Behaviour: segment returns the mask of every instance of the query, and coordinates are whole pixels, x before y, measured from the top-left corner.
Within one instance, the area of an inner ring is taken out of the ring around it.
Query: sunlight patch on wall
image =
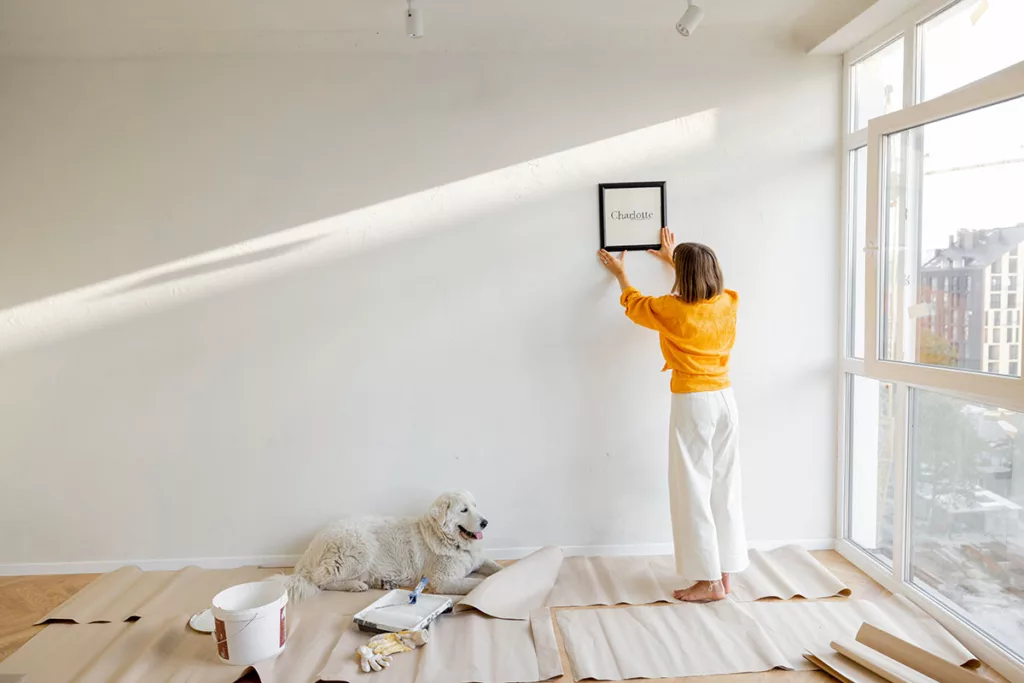
[[[711,109],[687,116],[359,209],[129,274],[0,311],[0,353],[60,338],[111,322],[193,300],[273,276],[382,247],[411,236],[443,228],[452,223],[518,203],[538,200],[557,192],[593,186],[614,176],[615,180],[627,179],[637,167],[661,164],[709,147],[716,138],[717,110]]]

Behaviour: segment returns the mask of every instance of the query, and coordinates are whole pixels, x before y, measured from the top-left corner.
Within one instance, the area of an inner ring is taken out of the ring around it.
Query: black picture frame
[[[651,188],[656,188],[660,190],[660,200],[658,208],[660,212],[659,228],[667,226],[667,194],[665,181],[653,181],[651,182],[604,183],[598,185],[599,195],[600,242],[601,249],[614,252],[629,251],[643,251],[651,249],[657,250],[661,248],[660,240],[656,243],[642,243],[608,244],[607,239],[606,218],[605,207],[606,203],[605,198],[606,192],[624,189]]]

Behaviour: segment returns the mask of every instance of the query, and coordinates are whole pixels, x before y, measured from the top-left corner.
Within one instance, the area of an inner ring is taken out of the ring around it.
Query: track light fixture
[[[424,34],[424,28],[422,11],[418,6],[417,0],[407,0],[408,6],[406,17],[406,33],[409,38],[421,38]]]
[[[677,31],[684,37],[689,37],[697,28],[704,16],[704,12],[702,8],[697,5],[691,0],[687,0],[687,9],[676,24]]]

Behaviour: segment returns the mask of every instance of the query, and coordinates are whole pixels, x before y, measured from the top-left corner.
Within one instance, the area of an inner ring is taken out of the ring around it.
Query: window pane
[[[1024,496],[1024,414],[956,399],[924,390],[912,391],[911,484],[912,488],[910,556],[912,581],[943,601],[1020,656],[1024,653],[1024,525],[1021,512]]]
[[[1024,42],[1021,38],[1021,28],[1024,24],[1024,3],[1019,0],[963,0],[922,24],[919,29],[921,45],[921,100],[928,100],[1024,60]]]
[[[1014,319],[1018,330],[1022,297],[1009,290],[1009,274],[1019,276],[1013,282],[1016,289],[1022,266],[1009,273],[1009,253],[1024,241],[1024,124],[1024,97],[888,136],[885,145],[882,248],[883,288],[879,323],[882,339],[881,357],[890,360],[1010,375],[1010,368],[1004,363],[993,365],[986,360],[1006,358],[1001,348],[1010,335],[991,336],[988,327],[999,327],[1002,320]],[[957,288],[956,281],[968,277],[975,287]]]
[[[894,517],[894,413],[895,385],[851,375],[849,379],[849,402],[848,421],[849,443],[849,522],[848,537],[853,541],[891,567]]]
[[[864,358],[865,289],[866,241],[866,227],[867,147],[862,147],[850,152],[850,174],[849,202],[847,222],[849,253],[849,297],[847,314],[849,322],[848,328],[850,337],[847,341],[847,354],[857,358]]]
[[[904,39],[900,38],[857,62],[851,67],[851,96],[852,100],[850,130],[855,131],[867,126],[869,119],[903,108],[903,53]]]

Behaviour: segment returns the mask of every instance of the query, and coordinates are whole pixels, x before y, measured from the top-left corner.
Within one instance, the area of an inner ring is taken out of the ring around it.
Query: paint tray
[[[453,604],[450,598],[432,594],[420,594],[415,604],[409,604],[410,590],[392,590],[354,616],[353,620],[362,631],[378,633],[425,629],[439,616],[452,610]]]

